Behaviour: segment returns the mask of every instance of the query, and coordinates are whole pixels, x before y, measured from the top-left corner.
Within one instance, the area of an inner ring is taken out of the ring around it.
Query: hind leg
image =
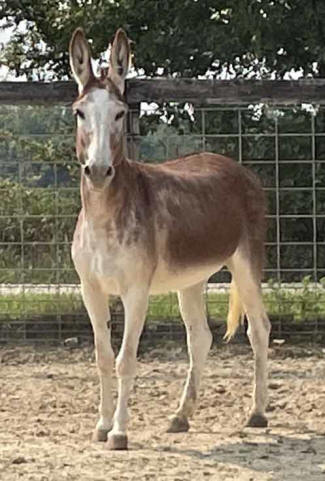
[[[199,284],[183,290],[178,293],[179,303],[181,314],[186,328],[188,349],[190,364],[184,390],[181,398],[180,403],[175,415],[172,419],[168,432],[181,432],[189,430],[188,418],[193,414],[196,405],[201,375],[212,341],[212,336],[206,318],[204,297],[203,294],[203,283]]]
[[[233,257],[229,266],[238,290],[240,298],[247,316],[249,328],[247,333],[254,355],[255,363],[253,397],[253,404],[247,426],[254,427],[263,427],[267,426],[267,419],[265,415],[265,411],[267,403],[267,360],[270,329],[270,323],[263,304],[260,282],[253,273],[254,271],[249,260],[242,254],[236,253]]]

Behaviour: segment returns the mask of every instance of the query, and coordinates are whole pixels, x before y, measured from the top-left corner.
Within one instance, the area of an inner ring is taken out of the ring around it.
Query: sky
[[[4,44],[9,40],[11,32],[11,29],[1,30],[0,28],[0,45],[3,44]],[[0,64],[0,81],[9,80],[9,78],[7,78],[8,74],[8,69]],[[1,28],[1,23],[3,22],[0,22],[0,26]]]
[[[8,29],[2,30],[0,30],[0,42],[5,42],[9,40],[10,34],[12,29],[6,28]],[[0,21],[0,28],[3,23],[3,22]]]

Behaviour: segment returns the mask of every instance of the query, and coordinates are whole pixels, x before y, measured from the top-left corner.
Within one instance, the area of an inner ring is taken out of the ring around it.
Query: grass
[[[85,314],[85,309],[80,295],[75,293],[34,293],[26,292],[18,294],[5,294],[0,297],[0,321],[5,321],[47,317],[53,315],[72,315]],[[316,288],[306,281],[299,290],[287,289],[271,286],[264,294],[265,307],[271,317],[285,317],[299,321],[318,318],[325,318],[325,290],[321,288]],[[180,317],[176,294],[151,296],[148,311],[148,319],[152,320],[175,319]],[[210,292],[206,297],[209,317],[220,320],[226,319],[228,308],[228,292]],[[111,311],[121,311],[121,304],[117,298],[112,298],[111,303]]]
[[[321,289],[315,289],[309,286],[294,290],[290,289],[272,288],[265,292],[263,296],[267,312],[271,317],[285,317],[300,321],[319,318],[325,319],[325,290]],[[171,319],[180,317],[176,294],[170,294],[152,297],[149,305],[148,316],[149,319]],[[222,292],[213,292],[206,295],[207,309],[209,317],[220,320],[226,320],[228,309],[228,293]]]
[[[36,293],[24,292],[26,293],[12,294],[5,294],[0,297],[0,320],[18,320],[23,318],[27,319],[35,316],[39,317],[51,315],[64,314],[74,314],[84,312],[84,308],[81,296],[78,294],[67,294],[63,293],[59,294],[43,293]]]

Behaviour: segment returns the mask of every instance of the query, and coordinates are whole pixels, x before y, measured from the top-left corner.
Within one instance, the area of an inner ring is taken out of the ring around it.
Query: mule
[[[183,393],[177,410],[171,420],[168,432],[187,432],[196,405],[202,370],[212,342],[212,336],[207,323],[203,290],[208,278],[224,266],[228,267],[232,275],[226,338],[230,339],[236,331],[242,311],[246,314],[248,321],[248,336],[255,356],[255,370],[253,403],[248,421],[248,426],[263,427],[267,425],[265,410],[267,398],[267,358],[270,324],[262,302],[261,285],[265,228],[265,201],[260,183],[253,173],[233,160],[213,153],[198,153],[156,165],[145,164],[128,160],[124,154],[124,137],[123,120],[128,112],[124,92],[130,58],[129,40],[122,29],[117,30],[111,49],[109,70],[98,79],[93,73],[90,49],[82,29],[78,29],[73,33],[69,50],[71,68],[79,90],[79,96],[72,106],[77,119],[76,146],[77,156],[81,164],[81,196],[82,206],[77,223],[72,244],[72,258],[80,279],[82,296],[92,324],[100,383],[99,419],[94,434],[96,440],[107,441],[110,449],[127,449],[128,401],[135,377],[137,349],[145,319],[149,295],[177,290],[180,309],[186,328],[190,365]],[[116,361],[116,373],[118,381],[118,397],[115,412],[113,411],[112,382],[114,355],[111,345],[110,317],[108,303],[109,295],[120,295],[125,311],[124,337]]]

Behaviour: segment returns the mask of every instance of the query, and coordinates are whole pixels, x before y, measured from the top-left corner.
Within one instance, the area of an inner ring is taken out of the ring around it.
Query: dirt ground
[[[251,350],[246,346],[227,346],[216,348],[211,352],[203,380],[199,406],[188,433],[170,434],[165,433],[169,417],[177,407],[188,363],[183,349],[171,345],[164,349],[156,349],[140,356],[136,385],[130,404],[129,452],[110,452],[103,443],[91,442],[91,434],[97,419],[98,383],[92,348],[88,346],[71,350],[60,348],[0,347],[0,479],[4,481],[68,481],[183,480],[262,481],[325,480],[325,354],[321,348],[301,348],[284,346],[270,350],[270,390],[269,429],[255,430],[242,427],[249,410],[253,367]]]

